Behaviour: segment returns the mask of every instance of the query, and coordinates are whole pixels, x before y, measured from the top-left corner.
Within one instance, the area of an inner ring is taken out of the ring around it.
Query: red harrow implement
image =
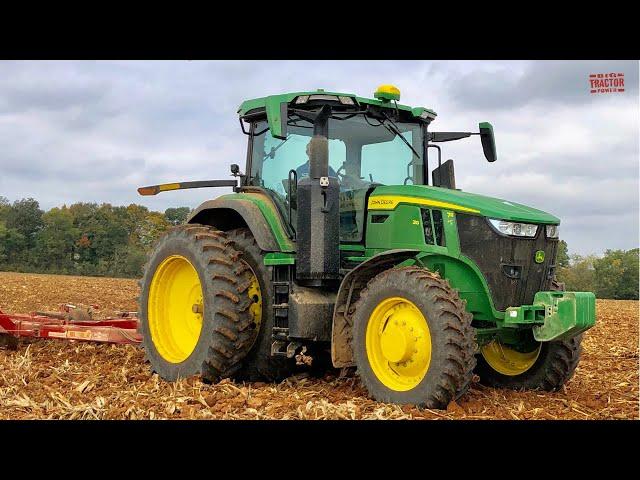
[[[74,340],[124,344],[139,344],[142,336],[137,332],[138,320],[135,312],[122,312],[118,316],[97,320],[92,319],[93,310],[98,308],[94,305],[85,309],[69,304],[62,304],[59,312],[35,312],[29,315],[3,313],[0,309],[0,344],[14,345],[20,337]]]

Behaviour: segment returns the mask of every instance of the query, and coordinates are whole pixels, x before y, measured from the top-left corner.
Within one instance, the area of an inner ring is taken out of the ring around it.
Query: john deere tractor
[[[437,113],[428,108],[401,105],[399,89],[383,84],[372,99],[321,90],[281,94],[244,101],[238,111],[241,129],[248,139],[245,173],[234,163],[230,179],[166,184],[139,188],[142,195],[187,188],[233,186],[233,192],[205,202],[192,212],[186,223],[165,234],[152,252],[143,277],[139,308],[144,349],[153,370],[168,382],[196,374],[211,382],[227,377],[243,380],[280,380],[293,372],[302,352],[321,363],[323,353],[335,368],[354,367],[374,399],[441,409],[468,389],[475,371],[484,384],[519,389],[556,390],[571,378],[580,358],[582,333],[595,323],[595,294],[588,292],[566,292],[555,279],[559,219],[551,214],[510,201],[469,193],[456,188],[452,159],[441,163],[441,143],[479,135],[485,158],[493,163],[497,156],[491,123],[479,123],[479,132],[440,132],[430,130]]]

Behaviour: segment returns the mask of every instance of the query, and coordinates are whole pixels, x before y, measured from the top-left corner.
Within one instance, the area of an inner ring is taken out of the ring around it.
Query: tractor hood
[[[368,208],[373,209],[393,209],[397,204],[402,203],[416,204],[480,215],[490,218],[529,223],[546,224],[560,224],[560,219],[548,213],[531,207],[502,199],[438,187],[415,185],[407,185],[403,186],[377,186],[369,197]]]

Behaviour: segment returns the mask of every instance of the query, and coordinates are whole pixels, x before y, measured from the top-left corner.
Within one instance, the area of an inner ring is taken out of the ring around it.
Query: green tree
[[[639,248],[626,251],[620,250],[606,250],[604,256],[593,261],[595,276],[595,293],[598,298],[625,299],[638,299],[639,295]]]
[[[565,287],[567,291],[595,291],[595,273],[593,263],[597,258],[594,256],[587,256],[585,257],[575,254],[570,257],[571,261],[569,266],[564,267],[560,267],[557,274],[558,280],[565,283]]]
[[[119,247],[114,255],[106,265],[107,267],[105,271],[101,273],[117,277],[141,277],[143,273],[143,266],[146,260],[147,256],[145,251],[139,247],[130,245]]]
[[[36,235],[43,225],[42,216],[44,212],[40,209],[39,204],[35,199],[31,198],[15,201],[7,213],[6,220],[6,227],[14,229],[24,236],[30,246],[32,245]]]
[[[6,252],[6,245],[7,229],[5,223],[0,219],[0,266],[4,263],[7,257]]]
[[[557,258],[556,262],[559,267],[568,267],[570,260],[568,252],[568,246],[565,240],[560,240],[558,245]]]
[[[165,210],[164,215],[169,223],[173,225],[177,225],[185,223],[191,210],[187,207],[177,207],[173,208],[169,208]]]
[[[79,236],[79,229],[73,225],[73,216],[68,208],[65,207],[61,208],[54,208],[45,213],[42,217],[44,226],[37,234],[34,250],[35,261],[40,268],[59,273],[69,273],[73,267],[73,256],[76,247],[75,243]]]
[[[132,204],[127,207],[127,211],[130,227],[130,243],[146,250],[152,247],[161,234],[169,228],[170,224],[163,214],[156,212],[152,212],[143,206]]]
[[[11,228],[8,228],[4,222],[0,222],[0,262],[11,269],[14,268],[13,265],[19,263],[21,257],[26,249],[26,241],[24,236],[15,229]]]
[[[78,251],[81,263],[88,263],[96,267],[101,260],[111,259],[119,246],[127,244],[129,236],[123,207],[113,207],[109,204],[103,204],[98,207],[94,204],[80,208],[81,217],[77,219],[76,225],[79,230],[80,236],[78,244]]]
[[[11,208],[9,202],[7,198],[3,196],[0,196],[0,222],[4,222],[6,221],[6,217],[10,208]]]

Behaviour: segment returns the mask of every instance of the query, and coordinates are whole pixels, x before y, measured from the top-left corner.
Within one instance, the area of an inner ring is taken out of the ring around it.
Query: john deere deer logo
[[[541,250],[539,250],[535,252],[535,256],[534,258],[536,263],[543,263],[545,258],[545,252]]]

